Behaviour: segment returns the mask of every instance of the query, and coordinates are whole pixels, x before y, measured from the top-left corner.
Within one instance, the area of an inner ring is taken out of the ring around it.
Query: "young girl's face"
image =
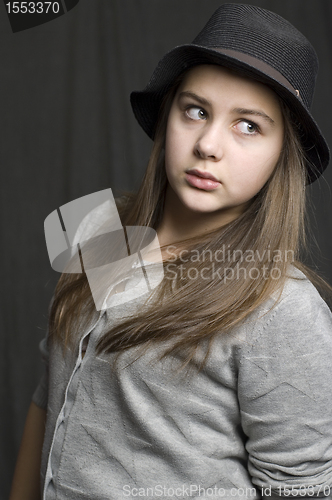
[[[220,212],[220,222],[226,223],[235,218],[243,212],[252,198],[259,192],[271,175],[277,163],[283,144],[283,119],[278,100],[273,91],[263,84],[237,74],[219,66],[207,65],[193,67],[185,76],[175,96],[171,107],[167,125],[165,149],[165,164],[168,181],[168,194],[173,202],[192,211],[201,213]]]

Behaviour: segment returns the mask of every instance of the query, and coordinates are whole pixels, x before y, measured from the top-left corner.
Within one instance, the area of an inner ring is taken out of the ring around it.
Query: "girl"
[[[37,389],[30,408],[13,487],[12,499],[38,498],[36,477],[42,444],[42,494],[44,499],[197,498],[227,498],[332,497],[332,390],[332,314],[311,281],[320,282],[299,260],[298,254],[303,235],[305,185],[315,180],[328,165],[329,151],[325,141],[309,110],[313,94],[317,65],[316,54],[306,38],[279,15],[251,5],[222,4],[192,43],[175,48],[162,58],[145,90],[132,93],[131,101],[137,120],[155,142],[147,170],[138,194],[119,201],[118,207],[124,226],[147,226],[156,229],[163,256],[164,278],[156,289],[146,292],[136,272],[108,288],[107,309],[96,313],[86,277],[63,273],[56,290],[50,316],[50,335],[41,347],[47,366],[47,374]],[[96,214],[104,222],[102,206],[84,221],[84,240],[96,233]],[[121,304],[119,297],[134,285],[143,289],[139,297]],[[154,272],[155,251],[144,262]]]

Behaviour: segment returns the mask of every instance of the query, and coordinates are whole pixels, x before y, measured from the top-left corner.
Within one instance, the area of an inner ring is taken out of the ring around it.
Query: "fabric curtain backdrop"
[[[41,372],[38,344],[45,333],[48,305],[59,274],[51,269],[45,244],[43,222],[47,215],[63,204],[85,195],[110,187],[117,196],[122,190],[131,190],[137,187],[144,171],[152,143],[137,124],[130,108],[129,97],[131,90],[144,88],[160,56],[173,47],[192,40],[204,23],[223,1],[216,0],[80,0],[77,6],[64,15],[48,23],[23,31],[12,33],[3,2],[0,8],[1,122],[0,146],[1,174],[2,295],[1,300],[1,465],[0,470],[1,500],[7,499],[15,460],[31,395]],[[331,0],[293,0],[289,2],[277,0],[253,0],[256,5],[275,11],[289,20],[308,37],[316,49],[321,62],[313,113],[328,141],[332,145],[331,113],[332,109],[332,45],[331,41],[332,5]],[[313,201],[313,264],[332,283],[332,223],[331,202],[332,170],[327,170],[324,178],[310,187]]]

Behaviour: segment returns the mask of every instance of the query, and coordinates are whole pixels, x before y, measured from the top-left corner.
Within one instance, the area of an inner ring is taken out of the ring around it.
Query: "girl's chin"
[[[182,190],[175,190],[168,184],[168,200],[174,211],[185,211],[198,215],[203,215],[201,216],[212,214],[216,215],[216,213],[224,214],[228,217],[228,213],[231,218],[233,213],[239,214],[236,206],[229,207],[225,201],[226,200],[217,199],[214,192],[195,189],[188,187]]]
[[[218,211],[223,209],[222,203],[217,203],[216,200],[211,197],[202,195],[199,192],[199,195],[191,196],[185,196],[179,199],[180,202],[186,209],[196,213],[207,214]]]
[[[186,199],[179,200],[182,207],[182,210],[186,210],[188,214],[192,213],[194,215],[208,218],[209,214],[213,219],[220,219],[220,223],[223,225],[232,221],[239,217],[248,207],[250,204],[250,202],[246,202],[242,204],[233,206],[225,206],[225,204],[217,203],[208,203],[208,200],[204,200],[204,203],[198,203],[198,200]],[[180,205],[178,210],[181,210]]]

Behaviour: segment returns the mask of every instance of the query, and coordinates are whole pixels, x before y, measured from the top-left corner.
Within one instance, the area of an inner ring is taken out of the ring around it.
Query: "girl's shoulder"
[[[293,266],[289,269],[289,275],[281,292],[275,294],[258,309],[254,313],[244,325],[245,337],[252,347],[256,343],[260,350],[272,351],[286,348],[291,350],[301,346],[305,349],[309,349],[314,344],[316,348],[321,349],[326,341],[332,349],[332,312],[314,285],[301,271]]]
[[[280,308],[288,307],[297,315],[301,312],[307,313],[304,315],[316,315],[320,308],[332,314],[327,304],[322,297],[315,286],[310,280],[301,270],[294,266],[289,266],[288,277],[280,296]]]

